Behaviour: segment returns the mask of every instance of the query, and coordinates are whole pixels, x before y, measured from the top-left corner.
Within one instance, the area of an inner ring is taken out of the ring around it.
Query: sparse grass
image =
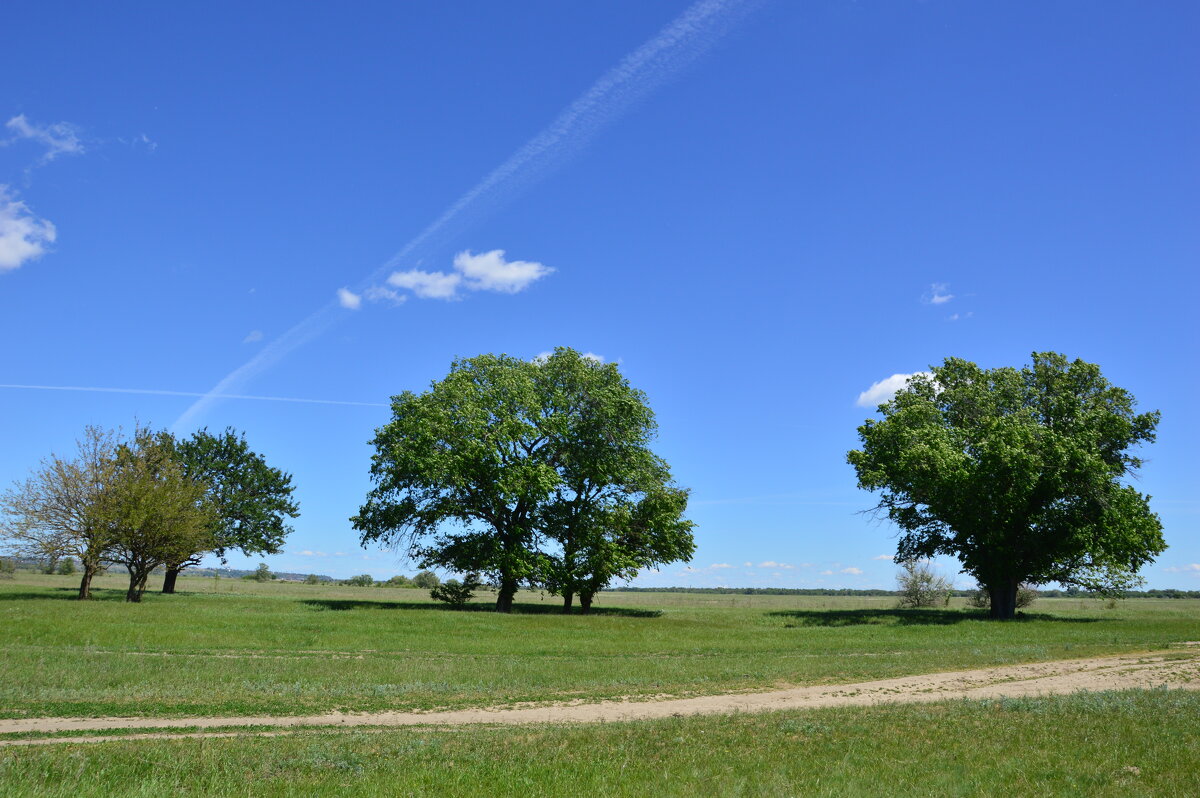
[[[148,593],[143,605],[124,604],[122,577],[101,578],[96,602],[75,603],[71,577],[21,575],[0,583],[0,717],[137,715],[150,716],[305,714],[334,710],[420,709],[583,698],[702,694],[771,688],[788,684],[847,682],[936,671],[1164,648],[1174,642],[1200,639],[1200,600],[1129,600],[1112,610],[1093,600],[1040,600],[1024,620],[998,624],[958,605],[946,610],[894,610],[892,598],[865,598],[624,593],[602,594],[596,616],[558,615],[556,599],[526,593],[518,598],[520,612],[507,617],[486,611],[487,593],[475,611],[454,612],[430,601],[426,591],[248,582],[240,580],[182,579],[178,596]]]
[[[1153,689],[1034,699],[814,710],[750,716],[701,717],[596,726],[421,728],[371,733],[307,731],[284,737],[123,741],[0,749],[0,789],[11,798],[34,796],[306,796],[488,795],[721,796],[908,796],[1084,795],[1091,796],[1192,796],[1200,794],[1200,694]]]

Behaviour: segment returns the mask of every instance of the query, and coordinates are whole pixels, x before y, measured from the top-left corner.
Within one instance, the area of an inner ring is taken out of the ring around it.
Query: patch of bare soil
[[[0,740],[0,746],[204,736],[219,737],[240,734],[278,734],[282,732],[249,731],[254,728],[322,727],[353,728],[433,725],[587,723],[628,721],[707,714],[748,713],[839,706],[867,706],[881,704],[1033,696],[1134,688],[1168,687],[1200,690],[1200,654],[1187,650],[1170,655],[1152,654],[1055,661],[903,677],[850,684],[795,687],[767,692],[732,694],[686,698],[657,698],[647,701],[632,700],[424,712],[335,713],[307,716],[152,718],[50,718],[0,719],[0,734],[145,729],[153,732],[117,737],[91,737]],[[244,726],[248,732],[202,730]],[[169,729],[189,730],[172,733]]]

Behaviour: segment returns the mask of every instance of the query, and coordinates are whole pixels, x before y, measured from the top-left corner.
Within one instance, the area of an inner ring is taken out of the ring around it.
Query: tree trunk
[[[516,579],[509,577],[502,577],[497,597],[496,612],[511,613],[513,604],[513,599],[518,587]]]
[[[176,580],[183,566],[177,566],[175,567],[167,567],[165,574],[163,586],[161,592],[164,594],[175,594]]]
[[[130,584],[127,592],[126,601],[136,603],[141,601],[149,574],[148,570],[144,572],[140,572],[130,568]]]
[[[574,596],[574,591],[566,591],[563,594],[564,605],[563,603],[563,614],[571,614]]]
[[[990,599],[990,618],[1000,620],[1007,620],[1015,618],[1017,592],[1020,580],[1016,578],[1009,578],[987,586]]]
[[[92,580],[96,570],[94,566],[84,563],[83,566],[83,572],[80,585],[78,597],[79,600],[89,600],[91,597],[90,589]]]
[[[579,596],[580,600],[581,610],[582,614],[588,614],[590,611],[594,594],[590,592],[581,592]]]

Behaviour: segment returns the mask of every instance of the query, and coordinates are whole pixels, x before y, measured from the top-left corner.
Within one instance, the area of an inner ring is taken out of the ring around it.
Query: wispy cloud
[[[862,569],[852,566],[841,569],[840,573],[844,574],[853,575],[860,575],[864,573]]]
[[[948,318],[949,321],[953,321],[964,320],[973,317],[973,311],[968,311],[964,313],[957,313],[951,314]]]
[[[856,401],[856,406],[873,408],[894,398],[897,392],[905,388],[910,378],[920,375],[932,378],[931,372],[917,372],[910,374],[898,373],[874,383],[866,390],[860,393]]]
[[[208,393],[152,389],[70,386],[60,386],[17,384],[0,384],[0,389],[8,389],[77,392],[149,395],[179,397],[205,397]],[[265,401],[316,404],[373,407],[388,407],[386,403],[381,403],[320,399],[235,394],[223,394],[218,398],[227,399]]]
[[[462,275],[456,273],[428,272],[416,269],[395,272],[386,279],[388,284],[395,287],[411,291],[419,298],[430,299],[452,299],[457,297],[458,287],[462,280]]]
[[[345,287],[340,287],[336,292],[339,305],[344,308],[352,310],[356,310],[360,308],[362,301],[361,295],[355,293]]]
[[[85,153],[85,148],[79,136],[78,128],[66,122],[38,125],[31,122],[22,114],[8,120],[5,127],[10,133],[10,137],[0,143],[11,144],[21,141],[32,141],[44,147],[39,163],[48,163],[61,155],[72,155]]]
[[[954,295],[949,292],[949,283],[933,283],[930,287],[930,291],[923,296],[923,301],[929,304],[940,305],[947,303],[954,299]]]
[[[50,222],[37,216],[22,202],[17,198],[7,185],[0,184],[0,272],[16,269],[25,263],[40,257],[57,238],[56,227]]]
[[[709,566],[710,569],[729,569],[734,567],[733,565],[726,563],[716,563]]]
[[[895,559],[895,555],[885,554],[881,554],[871,558],[876,561],[892,561]]]
[[[1200,573],[1200,563],[1192,563],[1182,566],[1172,566],[1164,568],[1163,570],[1170,573]]]
[[[264,335],[261,330],[253,330],[247,334],[243,340],[243,344],[255,343],[260,341],[263,339]]]
[[[700,58],[738,19],[758,4],[757,0],[698,0],[651,38],[609,70],[544,128],[457,200],[364,281],[364,285],[378,284],[387,275],[417,261],[440,241],[465,227],[476,215],[507,203],[541,176],[583,150],[601,130],[636,103]],[[333,302],[308,316],[262,349],[256,356],[228,374],[209,393],[186,410],[173,425],[176,429],[188,429],[223,394],[232,392],[345,317]]]

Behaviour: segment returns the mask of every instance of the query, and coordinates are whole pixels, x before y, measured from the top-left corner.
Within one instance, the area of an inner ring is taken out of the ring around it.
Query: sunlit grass
[[[369,733],[304,731],[285,737],[119,741],[0,749],[0,787],[6,796],[341,796],[439,795],[768,796],[996,796],[1000,795],[1189,796],[1200,794],[1200,694],[1153,690],[1014,700],[813,710],[750,716],[702,717],[588,726],[421,728]]]
[[[24,575],[0,583],[0,717],[32,716],[306,714],[338,709],[359,711],[495,705],[526,701],[704,694],[811,683],[846,682],[927,672],[1165,648],[1175,642],[1200,639],[1200,600],[1128,600],[1111,610],[1095,600],[1042,599],[1022,621],[998,624],[960,606],[930,611],[896,611],[890,598],[605,593],[594,616],[559,616],[555,598],[522,593],[517,613],[508,616],[486,611],[486,593],[476,611],[444,610],[420,590],[245,582],[241,580],[183,579],[175,597],[148,593],[143,605],[124,604],[121,576],[99,579],[97,602],[70,601],[74,581],[66,577]]]

